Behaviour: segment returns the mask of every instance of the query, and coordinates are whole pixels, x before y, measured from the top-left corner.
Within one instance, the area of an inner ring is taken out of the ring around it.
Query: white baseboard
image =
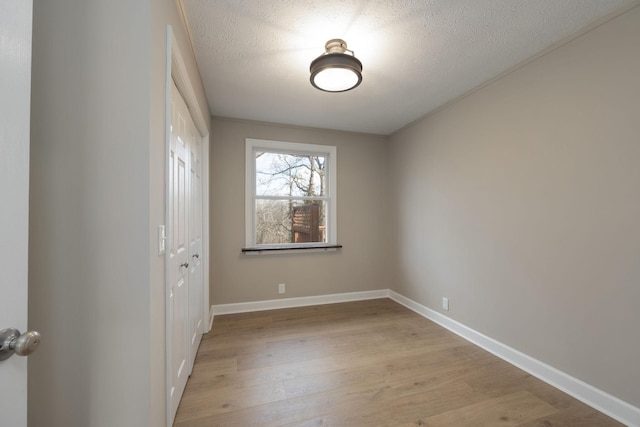
[[[207,332],[210,331],[211,331],[214,319],[214,306],[212,305],[210,306],[209,317],[209,328]]]
[[[273,300],[259,301],[240,303],[212,305],[212,316],[217,315],[259,311],[307,306],[345,302],[384,298],[389,297],[389,291],[385,288],[384,290],[368,291],[345,293],[304,297],[288,298]]]
[[[387,292],[391,299],[432,321],[440,325],[506,361],[570,395],[588,405],[626,425],[640,427],[640,408],[634,406],[544,363],[480,333],[438,312],[424,306],[391,290]]]

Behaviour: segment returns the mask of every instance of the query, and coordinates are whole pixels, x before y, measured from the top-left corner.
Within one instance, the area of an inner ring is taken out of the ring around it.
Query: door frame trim
[[[207,124],[206,117],[200,109],[185,63],[171,25],[167,25],[166,71],[165,92],[165,217],[166,243],[170,242],[172,229],[168,221],[170,217],[169,208],[170,173],[169,172],[170,162],[169,158],[171,134],[171,85],[173,80],[186,103],[194,122],[201,136],[202,182],[202,271],[203,293],[203,333],[208,332],[210,323],[209,296],[209,266],[210,262],[209,251],[209,130]],[[169,253],[167,249],[164,256],[165,268],[165,360],[166,377],[165,384],[165,397],[167,427],[172,427],[170,390],[171,384],[171,359],[170,354],[171,346],[170,303],[169,294],[171,290]]]

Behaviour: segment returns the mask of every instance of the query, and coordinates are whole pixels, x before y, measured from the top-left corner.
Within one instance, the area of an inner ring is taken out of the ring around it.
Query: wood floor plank
[[[557,409],[523,390],[471,405],[426,418],[424,422],[424,426],[455,427],[471,427],[494,426],[498,425],[508,427],[514,427],[527,422],[556,413]]]
[[[214,394],[209,393],[207,390],[185,393],[180,404],[181,411],[176,417],[176,422],[193,419],[203,418],[248,407],[256,406],[269,402],[283,400],[287,397],[281,380],[276,382],[246,387],[240,385],[227,387]]]
[[[250,426],[340,427],[377,426],[480,426],[487,425],[530,427],[569,426],[620,426],[617,422],[389,299],[375,300],[217,316],[211,332],[204,337],[174,423],[175,427]]]
[[[286,364],[282,364],[249,370],[240,371],[229,373],[222,373],[212,370],[195,370],[187,385],[187,394],[194,390],[202,390],[209,391],[214,388],[220,390],[232,386],[250,387],[266,383],[293,379],[317,374],[322,375],[339,369],[340,367],[334,359],[330,357],[328,358],[322,358]]]

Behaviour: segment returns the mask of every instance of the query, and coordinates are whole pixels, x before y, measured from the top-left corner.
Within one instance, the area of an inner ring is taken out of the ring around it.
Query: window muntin
[[[335,244],[336,238],[335,215],[336,215],[335,190],[336,147],[328,146],[247,139],[246,158],[247,175],[246,242],[247,247],[264,246],[289,246],[293,247]]]

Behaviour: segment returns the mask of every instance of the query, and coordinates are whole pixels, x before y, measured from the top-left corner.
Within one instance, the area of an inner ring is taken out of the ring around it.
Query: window
[[[250,139],[246,139],[246,247],[264,249],[272,248],[287,249],[326,247],[336,244],[336,147],[328,146]]]

